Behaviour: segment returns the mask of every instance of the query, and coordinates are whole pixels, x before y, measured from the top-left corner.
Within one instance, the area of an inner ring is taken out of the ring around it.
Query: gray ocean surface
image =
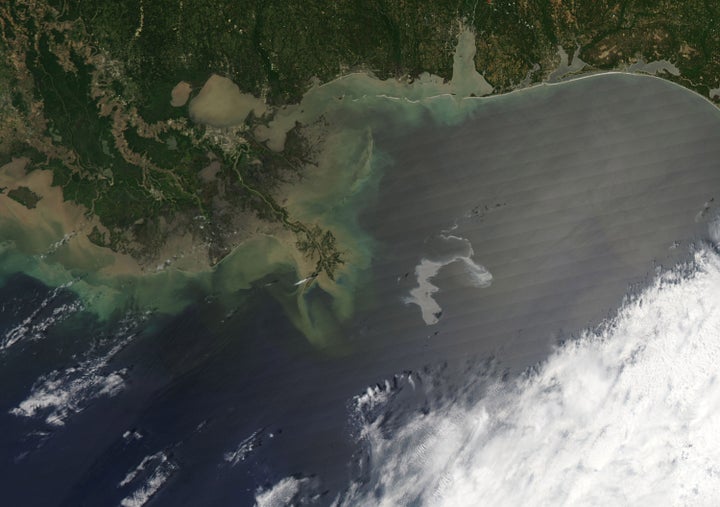
[[[112,333],[87,316],[73,314],[40,338],[20,341],[0,357],[0,381],[6,386],[0,399],[0,486],[11,505],[116,505],[161,477],[160,486],[148,496],[147,505],[253,505],[259,487],[265,489],[290,476],[306,478],[318,496],[308,504],[327,505],[365,470],[358,464],[365,456],[353,419],[353,398],[373,385],[390,386],[407,371],[445,395],[472,376],[514,376],[544,360],[557,344],[612,315],[626,295],[641,289],[660,268],[690,259],[693,245],[708,240],[708,221],[717,215],[716,198],[720,188],[720,112],[704,99],[670,83],[647,77],[611,74],[479,100],[467,119],[456,125],[439,124],[429,116],[414,127],[380,108],[372,111],[376,154],[386,162],[377,194],[361,214],[361,225],[376,242],[370,272],[357,292],[357,313],[340,331],[349,347],[341,353],[313,348],[283,314],[282,306],[266,293],[263,280],[244,294],[233,314],[198,293],[198,303],[181,314]],[[40,415],[22,419],[11,414],[43,374],[59,396],[66,385],[85,387],[86,365],[99,380],[93,403],[77,399],[60,426],[49,427]],[[0,312],[1,331],[14,330],[51,291],[21,277],[0,288],[7,303]],[[445,264],[428,283],[437,288],[435,293],[414,292],[441,309],[430,325],[412,299],[422,260]],[[128,343],[97,367],[88,357],[111,346],[118,335]],[[123,389],[104,398],[100,388],[111,371],[122,377]],[[422,410],[426,391],[418,387],[416,400],[409,396],[405,410]],[[472,266],[485,268],[492,276],[490,285],[474,282]],[[63,306],[72,296],[63,292],[48,304],[45,314]],[[274,285],[293,289],[294,273],[280,273]]]
[[[299,469],[318,474],[331,492],[347,487],[348,470],[336,466],[348,460],[343,446],[317,448],[312,442],[342,441],[341,433],[348,435],[348,400],[373,384],[382,389],[404,372],[415,371],[435,386],[433,396],[447,396],[454,386],[466,385],[468,375],[511,378],[547,358],[557,345],[613,316],[625,297],[636,293],[648,284],[660,269],[691,260],[694,246],[708,240],[708,221],[717,215],[716,197],[720,189],[720,112],[700,96],[657,78],[609,73],[553,86],[541,86],[498,97],[480,99],[469,118],[456,125],[438,124],[429,116],[415,128],[391,115],[382,116],[373,132],[376,150],[386,163],[377,196],[362,216],[361,224],[377,242],[368,284],[360,291],[357,316],[343,329],[355,352],[301,377],[312,382],[293,419],[310,437],[282,459],[286,477]],[[406,301],[417,284],[416,269],[423,259],[436,260],[466,254],[470,244],[473,262],[488,270],[493,280],[487,288],[473,284],[465,262],[455,262],[443,267],[431,281],[439,290],[432,296],[442,310],[437,324],[427,325],[418,306]],[[426,407],[426,399],[409,401],[404,410],[415,411]],[[313,462],[316,468],[306,469],[301,462]]]
[[[705,100],[674,85],[655,78],[610,73],[555,86],[543,86],[481,101],[471,118],[456,126],[438,126],[430,123],[409,132],[394,128],[392,118],[387,118],[388,129],[374,133],[377,145],[394,163],[383,176],[378,204],[366,213],[363,221],[382,247],[374,262],[376,294],[367,315],[369,335],[361,338],[383,358],[402,357],[404,361],[421,363],[430,359],[494,354],[515,371],[544,358],[556,338],[565,338],[599,322],[617,308],[626,294],[646,282],[660,266],[670,267],[689,257],[693,243],[706,240],[720,185],[720,113]],[[438,324],[426,326],[416,305],[403,305],[402,300],[417,283],[414,271],[421,258],[433,258],[438,235],[459,237],[472,244],[473,260],[492,273],[492,284],[486,288],[473,287],[461,262],[443,268],[433,282],[441,290],[434,296],[443,312]]]

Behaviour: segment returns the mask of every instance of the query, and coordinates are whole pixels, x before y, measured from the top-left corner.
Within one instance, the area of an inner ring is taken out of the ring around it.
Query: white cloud
[[[224,460],[232,467],[245,460],[257,447],[261,442],[261,430],[257,430],[248,437],[242,440],[235,449],[224,454]]]
[[[141,483],[132,492],[120,501],[121,507],[142,507],[158,492],[170,477],[179,467],[169,459],[165,452],[161,451],[153,455],[145,457],[137,467],[126,474],[125,478],[117,485],[120,489],[132,484]]]
[[[64,284],[52,290],[22,322],[5,333],[0,339],[0,353],[5,351],[17,343],[29,340],[38,340],[44,338],[47,330],[57,324],[83,309],[81,302],[77,301],[60,305],[53,308],[52,307],[60,296],[63,290],[72,284]],[[48,310],[48,306],[52,308],[52,312]]]
[[[38,378],[32,387],[28,397],[9,412],[15,416],[30,418],[44,416],[45,422],[52,426],[63,426],[69,417],[84,410],[92,400],[102,397],[112,397],[124,390],[126,369],[110,370],[107,363],[135,337],[134,328],[143,320],[130,318],[121,322],[117,331],[107,343],[92,347],[86,354],[86,358],[75,366],[52,371]]]
[[[308,480],[304,479],[297,479],[290,477],[283,479],[271,488],[267,490],[261,490],[257,492],[255,502],[255,507],[287,507],[299,491],[302,484]]]
[[[532,374],[510,385],[500,384],[481,399],[468,405],[447,400],[446,405],[425,415],[418,415],[389,435],[380,417],[366,424],[362,432],[370,449],[371,465],[366,483],[353,483],[339,505],[395,506],[408,504],[433,506],[522,505],[649,505],[720,505],[720,256],[708,249],[695,254],[695,270],[681,269],[662,275],[638,297],[625,303],[616,318],[597,332],[587,332],[578,340],[566,343]]]
[[[468,409],[454,406],[416,418],[387,439],[381,432],[381,420],[365,428],[373,463],[371,490],[380,487],[383,494],[372,503],[381,506],[402,505],[418,499],[421,505],[550,505],[703,505],[720,503],[720,384],[717,377],[720,370],[720,257],[707,251],[696,256],[699,270],[686,279],[675,273],[665,274],[636,300],[628,303],[602,333],[588,333],[558,350],[537,372],[509,389],[499,389]],[[343,502],[348,505],[366,505],[372,498],[364,487]]]

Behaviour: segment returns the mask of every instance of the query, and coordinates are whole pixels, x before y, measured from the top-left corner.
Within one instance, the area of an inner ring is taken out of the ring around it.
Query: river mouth
[[[309,437],[308,443],[283,456],[278,455],[277,489],[301,498],[327,488],[355,506],[371,499],[393,505],[407,484],[433,476],[422,465],[435,466],[432,456],[421,453],[426,443],[440,453],[443,435],[463,440],[465,409],[484,399],[490,386],[496,393],[513,392],[516,379],[543,365],[563,343],[572,343],[581,335],[605,336],[618,309],[654,282],[659,273],[685,263],[694,264],[696,253],[709,245],[715,193],[720,192],[720,114],[707,100],[660,79],[608,73],[554,86],[541,86],[505,96],[476,100],[459,122],[456,101],[444,102],[422,117],[409,120],[392,113],[372,117],[375,163],[383,168],[373,202],[361,214],[360,225],[377,243],[365,286],[357,294],[357,313],[342,330],[353,350],[348,356],[327,363],[327,376],[320,373],[292,419],[297,431]],[[341,434],[360,436],[354,461],[346,457],[345,468],[338,469],[340,453],[331,452],[322,442],[337,442]],[[416,463],[418,473],[393,482],[401,463]],[[350,408],[337,411],[329,408],[355,389]],[[417,494],[417,505],[433,505],[433,492]],[[425,426],[422,417],[452,431]],[[305,469],[299,454],[313,455]],[[334,496],[328,493],[318,504],[330,504]],[[277,490],[262,487],[259,499]],[[483,411],[468,411],[470,423]],[[336,415],[320,421],[319,412]],[[347,493],[354,486],[364,494]]]

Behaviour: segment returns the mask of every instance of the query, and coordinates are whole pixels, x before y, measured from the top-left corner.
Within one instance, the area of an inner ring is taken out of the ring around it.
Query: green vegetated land
[[[41,198],[41,197],[34,193],[30,188],[23,186],[19,186],[19,187],[12,189],[7,192],[7,196],[25,206],[29,209],[34,209]]]
[[[0,6],[3,47],[0,51],[0,116],[3,120],[0,158],[23,152],[41,165],[46,158],[67,199],[82,204],[98,216],[106,231],[92,230],[92,241],[139,257],[151,257],[172,231],[167,224],[194,232],[209,243],[213,260],[220,260],[234,246],[223,240],[233,218],[227,210],[240,208],[285,225],[298,235],[298,246],[317,262],[317,271],[331,275],[342,260],[332,233],[291,218],[273,193],[279,182],[298,178],[306,156],[300,134],[281,157],[253,139],[251,127],[257,120],[251,116],[245,129],[219,140],[186,118],[187,110],[170,106],[169,91],[182,79],[198,89],[213,72],[229,77],[244,91],[260,96],[273,106],[297,102],[315,77],[325,81],[352,70],[365,70],[383,78],[412,78],[424,71],[450,78],[453,52],[461,20],[476,29],[478,50],[475,64],[498,93],[545,78],[558,64],[558,45],[572,55],[575,50],[590,69],[614,69],[641,57],[646,61],[666,59],[678,67],[681,76],[665,76],[706,95],[720,86],[720,4],[707,0],[525,0],[395,0],[119,0],[20,0]],[[210,161],[208,154],[222,166],[212,182],[197,175]],[[33,207],[38,201],[19,188],[12,197]],[[26,143],[32,136],[47,138],[43,143]],[[104,100],[110,113],[98,114]],[[203,217],[203,227],[197,227],[196,216]]]
[[[459,18],[474,26],[478,35],[477,67],[498,90],[510,89],[534,70],[536,80],[555,67],[558,44],[572,53],[579,45],[581,59],[598,68],[612,68],[641,54],[647,60],[667,59],[677,64],[690,87],[717,87],[720,46],[719,4],[708,0],[616,0],[471,0],[394,0],[340,0],[329,2],[322,0],[194,0],[157,0],[143,3],[139,0],[109,3],[101,0],[78,0],[65,2],[76,7],[69,12],[84,19],[96,40],[128,65],[128,73],[148,114],[169,114],[165,89],[181,79],[203,81],[210,72],[220,72],[232,78],[244,90],[258,95],[266,91],[270,103],[297,102],[314,75],[325,82],[346,70],[359,68],[372,71],[380,77],[413,76],[425,71],[449,77]],[[140,37],[132,38],[140,22],[141,4],[145,19]]]

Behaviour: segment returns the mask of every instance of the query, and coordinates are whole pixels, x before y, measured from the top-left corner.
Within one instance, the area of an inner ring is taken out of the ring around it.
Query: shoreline
[[[378,156],[373,149],[373,107],[383,109],[387,104],[387,114],[397,114],[399,125],[414,128],[427,112],[439,123],[459,124],[467,118],[473,106],[487,100],[509,97],[546,87],[569,84],[590,79],[616,75],[654,78],[705,99],[717,111],[718,107],[710,98],[669,79],[642,71],[629,72],[624,70],[592,71],[561,77],[556,81],[543,81],[500,93],[475,96],[468,90],[486,83],[467,56],[475,50],[474,34],[468,31],[458,37],[453,78],[447,82],[438,76],[425,73],[411,83],[395,78],[381,80],[366,72],[353,72],[310,88],[299,103],[273,111],[272,119],[265,127],[264,141],[271,147],[283,147],[288,125],[302,125],[307,135],[318,137],[320,149],[315,167],[308,166],[309,174],[303,182],[285,185],[275,194],[279,201],[286,202],[291,216],[329,227],[338,236],[340,249],[350,255],[350,261],[340,268],[341,283],[334,282],[321,275],[312,283],[332,299],[331,312],[339,322],[348,318],[354,313],[353,287],[361,283],[359,274],[370,266],[372,238],[356,224],[364,204],[353,202],[376,186],[382,169],[373,166]],[[76,213],[88,222],[79,232],[75,222],[59,221],[64,233],[53,241],[58,250],[66,250],[66,259],[54,262],[55,269],[66,269],[68,277],[80,267],[74,264],[73,255],[85,261],[84,271],[93,271],[99,284],[113,286],[117,280],[135,279],[134,285],[156,285],[154,278],[182,278],[186,284],[191,279],[206,280],[200,284],[210,288],[217,273],[235,265],[237,282],[229,285],[248,288],[251,282],[273,273],[281,265],[294,270],[300,280],[309,276],[313,262],[297,250],[295,237],[276,223],[266,223],[255,217],[243,238],[234,245],[230,253],[216,265],[211,265],[204,245],[198,245],[193,235],[171,236],[158,258],[156,270],[128,256],[93,244],[82,236],[98,223],[81,210]],[[302,285],[293,294],[296,325],[306,334],[312,334],[315,319],[305,300],[307,285]],[[50,205],[56,208],[55,216],[65,216],[73,205],[62,199],[51,202],[44,197],[37,203],[41,210]],[[246,269],[235,260],[248,252],[266,259]],[[352,122],[364,122],[367,140],[362,142],[352,136],[361,131]],[[39,210],[23,210],[30,223],[44,218]],[[451,99],[455,106],[445,110],[432,108],[441,99]],[[369,99],[379,99],[379,104],[367,107],[351,105]],[[266,244],[269,237],[272,241],[271,251],[256,251],[257,245]],[[330,100],[344,97],[347,91],[359,93],[346,101]],[[327,125],[316,129],[317,118],[327,118]],[[393,109],[393,104],[408,104],[409,109]],[[51,192],[61,192],[61,188],[49,186]],[[392,91],[402,91],[403,95],[393,96]],[[41,169],[32,169],[25,179]],[[345,145],[349,142],[355,143],[351,149]],[[35,267],[34,272],[48,271]],[[375,89],[380,93],[363,93]]]
[[[711,98],[707,97],[692,89],[684,86],[672,80],[651,73],[639,71],[634,72],[621,70],[593,70],[564,78],[560,77],[557,81],[543,81],[499,93],[493,93],[481,96],[466,96],[458,98],[456,94],[446,92],[418,99],[411,99],[407,97],[386,95],[388,94],[365,95],[351,100],[357,102],[367,97],[371,97],[396,101],[401,101],[411,104],[421,104],[425,101],[436,100],[442,98],[451,98],[457,101],[480,101],[497,99],[544,87],[551,87],[588,79],[610,75],[623,75],[637,77],[646,77],[656,79],[674,85],[707,101],[716,108],[720,109],[720,104],[715,103]],[[320,86],[323,87],[354,76],[372,76],[364,72],[353,72],[339,77]],[[403,83],[394,78],[396,83]],[[382,80],[378,82],[387,82]]]

